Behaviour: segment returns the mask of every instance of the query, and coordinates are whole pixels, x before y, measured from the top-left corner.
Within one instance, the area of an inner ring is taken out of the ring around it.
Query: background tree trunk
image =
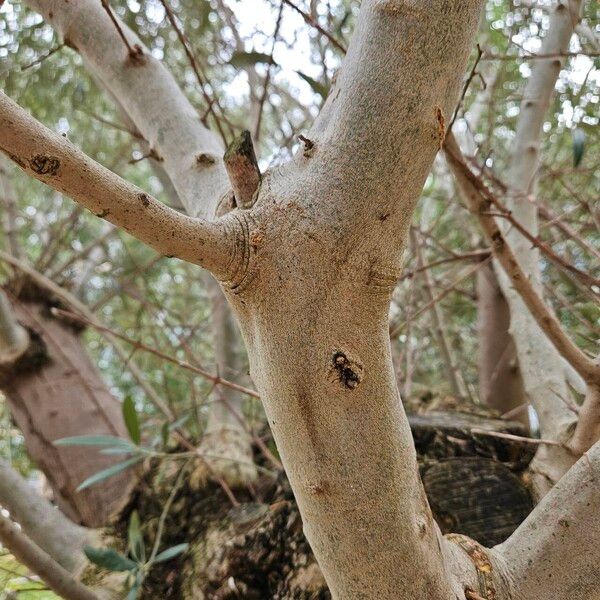
[[[509,307],[499,286],[492,262],[489,262],[477,271],[477,333],[479,341],[478,366],[480,398],[486,405],[499,411],[503,414],[520,407],[523,409],[514,412],[511,417],[520,421],[525,425],[529,424],[527,405],[528,401],[525,395],[514,343],[509,333],[510,317]]]
[[[33,461],[45,474],[59,506],[74,522],[91,526],[101,526],[127,495],[132,483],[131,472],[126,472],[80,492],[75,490],[86,478],[121,459],[100,454],[97,448],[75,447],[56,447],[53,442],[58,439],[78,435],[97,434],[127,437],[119,402],[109,391],[98,370],[89,358],[78,330],[72,325],[58,320],[49,313],[51,304],[37,288],[31,287],[27,293],[24,289],[13,305],[17,318],[30,333],[31,341],[29,350],[10,368],[4,369],[1,385],[13,418],[23,433],[27,449]]]

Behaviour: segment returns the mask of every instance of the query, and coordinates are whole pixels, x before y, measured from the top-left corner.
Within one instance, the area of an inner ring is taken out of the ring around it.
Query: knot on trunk
[[[339,382],[346,388],[352,390],[356,389],[361,382],[362,381],[364,369],[361,363],[351,358],[345,353],[339,350],[334,352],[332,359],[332,368]]]
[[[54,176],[58,173],[60,166],[60,161],[57,157],[49,156],[42,154],[36,154],[30,161],[30,167],[36,174]]]

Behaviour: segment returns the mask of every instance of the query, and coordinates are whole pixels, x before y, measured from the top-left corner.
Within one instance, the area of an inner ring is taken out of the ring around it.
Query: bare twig
[[[260,130],[264,105],[268,92],[272,67],[273,67],[273,54],[278,37],[282,18],[284,2],[283,4],[283,0],[280,4],[272,41],[271,51],[270,55],[271,59],[268,64],[263,86],[263,90],[259,102],[258,111],[254,131],[254,140],[258,143],[260,136]]]
[[[48,51],[47,53],[37,58],[29,64],[22,66],[20,70],[24,71],[42,62],[63,48],[66,44],[62,43]]]
[[[484,215],[492,201],[491,194],[478,177],[474,174],[466,163],[455,139],[450,132],[446,139],[445,150],[448,160],[473,214],[477,216],[484,232],[492,248],[495,257],[501,265],[535,320],[557,349],[587,383],[600,382],[600,366],[583,352],[566,334],[555,316],[548,308],[521,267],[517,259],[493,217]]]
[[[318,31],[324,36],[337,48],[343,53],[345,54],[347,50],[332,34],[319,25],[317,21],[290,0],[282,0],[284,4],[288,5],[290,7],[302,16],[306,22]]]
[[[217,385],[221,385],[255,398],[261,398],[256,391],[230,381],[218,375],[213,374],[201,368],[171,356],[161,351],[146,345],[139,341],[135,340],[96,322],[80,314],[53,307],[52,312],[57,315],[61,315],[70,319],[77,320],[101,332],[107,333],[124,341],[135,348],[151,353],[182,368],[193,372],[207,379]]]
[[[446,288],[431,301],[411,315],[404,321],[390,326],[390,337],[393,339],[403,330],[407,323],[413,320],[428,310],[435,304],[439,302],[454,290],[459,283],[473,275],[476,272],[492,258],[489,256],[476,265],[466,270]]]
[[[108,0],[101,0],[102,5],[116,29],[120,37],[127,49],[128,54],[131,59],[135,61],[139,61],[143,59],[143,50],[137,43],[133,46],[130,44],[124,32],[114,14]]]
[[[178,37],[193,70],[199,85],[202,94],[207,104],[207,112],[213,115],[220,135],[226,146],[228,142],[221,124],[222,118],[227,123],[230,135],[234,135],[234,130],[230,123],[225,119],[225,113],[219,102],[218,98],[213,89],[213,98],[211,99],[205,89],[205,83],[207,83],[207,78],[198,63],[192,50],[189,42],[183,31],[179,26],[173,12],[169,6],[167,0],[160,0],[165,10],[167,17]],[[212,105],[216,105],[220,109],[221,116],[217,115]]]

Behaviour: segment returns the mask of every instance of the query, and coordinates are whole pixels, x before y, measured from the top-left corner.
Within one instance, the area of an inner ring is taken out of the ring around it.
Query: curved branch
[[[600,585],[600,571],[597,564],[597,549],[600,536],[600,520],[597,515],[600,508],[600,443],[596,443],[560,480],[508,540],[494,549],[504,558],[509,574],[515,598],[551,598],[555,600],[567,600],[575,597],[584,598],[595,598]]]
[[[74,578],[69,572],[56,562],[45,552],[28,538],[15,523],[0,513],[0,542],[24,565],[39,576],[52,590],[66,600],[99,600],[98,596],[88,588]]]
[[[0,503],[20,525],[25,533],[42,549],[50,555],[53,559],[70,572],[75,572],[86,560],[83,554],[83,546],[93,540],[93,532],[74,523],[49,502],[39,495],[35,491],[6,461],[0,459]]]
[[[227,218],[212,222],[191,218],[167,207],[140,189],[124,180],[90,158],[63,137],[51,131],[2,93],[0,97],[0,149],[27,173],[72,198],[99,216],[124,229],[162,254],[179,258],[205,267],[218,277],[225,279],[232,256],[236,231]]]
[[[481,3],[476,0],[454,1],[374,0],[362,3],[357,26],[341,69],[317,120],[305,139],[304,152],[299,153],[295,160],[301,175],[299,183],[304,194],[314,193],[316,197],[328,197],[328,205],[334,201],[352,221],[374,222],[379,217],[390,230],[389,235],[397,238],[398,226],[405,228],[445,134],[445,126],[455,108],[465,66],[479,19]]]
[[[189,215],[210,218],[214,215],[219,200],[230,187],[222,159],[224,147],[218,136],[204,126],[196,110],[180,89],[171,73],[144,45],[137,35],[113,14],[113,18],[119,24],[117,29],[98,0],[81,0],[66,3],[61,0],[27,0],[26,4],[43,15],[46,21],[81,55],[87,68],[100,83],[118,102],[154,152],[164,160],[162,164],[169,175]],[[128,40],[128,46],[138,51],[135,61],[131,59],[120,33]]]
[[[489,207],[493,202],[492,195],[481,181],[470,171],[454,138],[451,133],[446,140],[445,149],[450,166],[469,204],[469,208],[478,218],[494,254],[539,326],[552,342],[563,357],[568,361],[587,383],[600,383],[600,366],[590,358],[570,339],[538,293],[517,259],[511,247],[507,242],[496,222],[494,216],[487,214]]]

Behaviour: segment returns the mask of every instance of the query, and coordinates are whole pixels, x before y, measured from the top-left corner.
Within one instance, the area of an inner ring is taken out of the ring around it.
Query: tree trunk
[[[516,220],[533,236],[538,236],[537,208],[527,198],[535,189],[541,142],[542,127],[563,62],[560,56],[568,51],[570,39],[579,20],[582,0],[560,0],[553,13],[540,52],[552,57],[534,61],[531,74],[524,89],[516,133],[512,144],[506,182],[509,188],[506,205]],[[562,357],[540,328],[505,273],[498,268],[499,280],[504,295],[509,305],[511,318],[510,333],[515,343],[526,394],[538,414],[542,438],[567,442],[576,419],[564,399],[570,397]],[[541,446],[532,467],[534,482],[540,496],[546,493],[573,463],[574,459],[564,448]],[[543,296],[539,256],[539,250],[514,228],[508,228],[506,238],[518,261],[540,295]]]
[[[478,365],[480,398],[486,405],[499,411],[503,414],[522,407],[511,416],[526,425],[530,424],[527,407],[528,403],[524,390],[514,343],[509,333],[510,317],[509,308],[498,284],[492,262],[488,263],[477,272],[477,333],[479,342]]]
[[[3,150],[28,173],[73,197],[158,250],[210,269],[219,278],[240,325],[249,353],[251,374],[259,392],[303,520],[304,530],[333,598],[354,599],[443,600],[466,597],[531,598],[545,583],[544,598],[569,599],[580,581],[590,590],[600,576],[590,560],[598,532],[592,513],[597,506],[600,444],[587,453],[502,547],[489,550],[467,538],[444,539],[433,518],[418,472],[415,448],[393,375],[388,320],[391,294],[399,276],[412,212],[435,156],[443,143],[482,5],[479,0],[459,1],[363,0],[355,33],[341,70],[316,123],[304,138],[305,147],[288,163],[266,172],[250,202],[223,217],[191,219],[164,208],[158,201],[99,166],[58,135],[43,127],[7,98],[0,96],[1,141]],[[141,86],[144,81],[142,66],[124,52],[117,72],[112,75],[122,94],[131,83],[123,73],[137,69],[132,77]],[[580,573],[553,577],[562,549],[552,544],[559,535]],[[185,170],[198,144],[172,147],[172,161]],[[199,499],[176,514],[199,518]],[[202,155],[200,163],[222,172],[222,160]],[[222,597],[242,594],[229,577]],[[572,488],[575,496],[571,514],[565,496]],[[585,540],[585,549],[575,553],[577,539]],[[163,104],[155,117],[164,124]],[[190,156],[180,157],[180,149],[190,149]],[[555,512],[572,520],[554,519]],[[188,111],[190,126],[198,124]],[[549,510],[556,501],[561,510]]]
[[[47,477],[59,507],[75,522],[91,526],[102,526],[126,496],[132,482],[130,471],[79,492],[77,488],[87,477],[117,462],[119,458],[99,454],[97,448],[73,447],[57,447],[52,443],[57,439],[78,435],[97,434],[127,437],[118,400],[111,394],[97,369],[88,356],[78,331],[70,324],[59,321],[48,312],[52,303],[35,286],[28,287],[12,305],[17,318],[30,334],[31,342],[27,352],[11,367],[3,369],[1,386],[14,419],[23,433],[27,449],[31,458]]]

